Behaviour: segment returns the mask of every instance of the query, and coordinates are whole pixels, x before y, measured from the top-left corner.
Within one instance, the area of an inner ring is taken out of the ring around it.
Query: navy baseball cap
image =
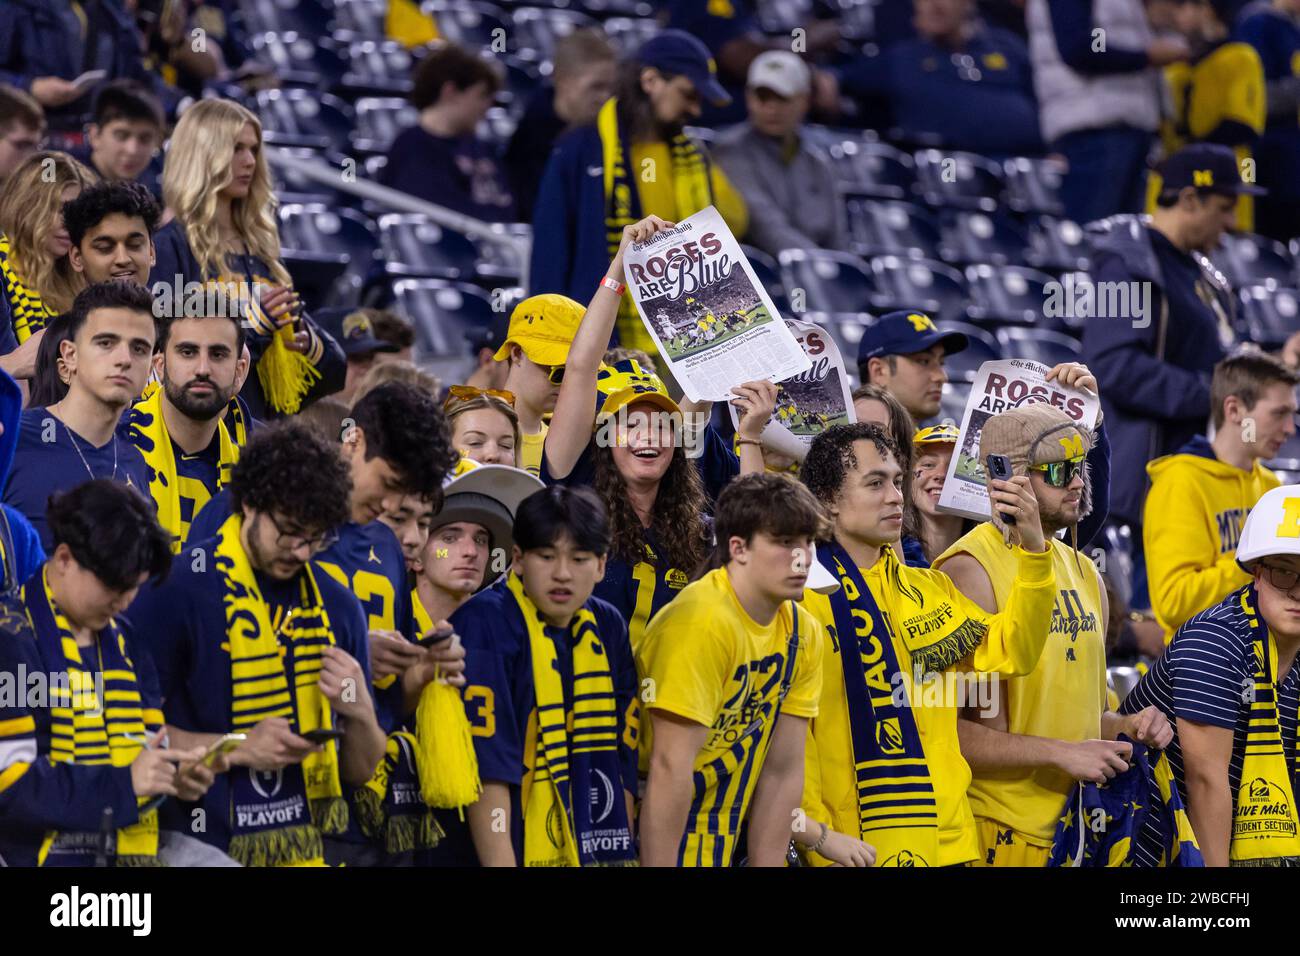
[[[378,352],[398,352],[401,348],[394,343],[375,337],[370,317],[363,311],[350,309],[326,309],[318,312],[314,317],[335,338],[348,358]]]
[[[645,42],[636,53],[635,60],[644,66],[653,67],[667,74],[685,76],[690,80],[702,98],[715,106],[726,106],[733,99],[718,81],[716,63],[706,46],[698,39],[685,31],[667,28]]]
[[[864,363],[870,358],[888,355],[908,355],[928,350],[936,344],[942,344],[945,355],[955,354],[967,348],[969,343],[966,335],[959,332],[944,332],[938,329],[932,319],[924,313],[915,311],[896,311],[883,316],[865,329],[859,344],[858,363]]]
[[[1157,170],[1162,178],[1161,191],[1177,192],[1189,186],[1228,196],[1266,194],[1266,189],[1243,182],[1235,152],[1227,146],[1207,143],[1195,143],[1182,148],[1165,159]]]

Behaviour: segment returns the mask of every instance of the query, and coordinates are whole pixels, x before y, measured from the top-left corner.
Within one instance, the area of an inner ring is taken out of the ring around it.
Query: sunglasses
[[[1046,484],[1056,488],[1066,488],[1074,479],[1082,473],[1085,460],[1084,456],[1033,466],[1028,470],[1040,472]]]
[[[547,369],[547,378],[551,385],[558,385],[562,384],[565,372],[565,365],[559,365],[555,366],[540,366]]]
[[[1265,575],[1273,587],[1284,594],[1289,594],[1300,580],[1300,572],[1267,564],[1262,564]]]
[[[448,390],[448,396],[444,404],[444,409],[452,400],[467,401],[482,396],[491,396],[513,407],[515,403],[515,395],[509,391],[493,389],[482,389],[474,386],[458,385],[451,385]]]

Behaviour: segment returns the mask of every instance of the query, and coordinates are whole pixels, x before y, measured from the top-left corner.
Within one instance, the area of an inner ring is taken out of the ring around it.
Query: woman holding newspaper
[[[710,551],[712,532],[705,514],[709,500],[737,473],[763,472],[764,464],[758,438],[773,412],[777,386],[767,381],[746,382],[731,389],[739,416],[739,460],[710,426],[691,427],[708,418],[708,404],[675,403],[658,377],[630,359],[608,367],[601,363],[615,323],[623,282],[623,257],[628,247],[675,225],[653,215],[624,228],[621,244],[575,335],[567,359],[564,376],[544,448],[541,475],[546,483],[593,484],[610,514],[613,543],[605,577],[594,594],[614,604],[627,618],[634,651],[649,619],[687,584]]]

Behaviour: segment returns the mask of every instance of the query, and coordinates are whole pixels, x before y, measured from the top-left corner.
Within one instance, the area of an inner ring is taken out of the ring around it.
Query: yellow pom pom
[[[292,341],[293,331],[291,326],[285,326],[276,333],[257,363],[257,373],[267,402],[273,409],[286,414],[296,414],[301,408],[303,399],[321,376],[320,372],[305,355],[286,347],[286,341]]]
[[[459,690],[436,679],[426,685],[421,695],[416,712],[416,737],[419,748],[418,765],[422,797],[427,805],[445,809],[462,808],[474,803],[481,793],[477,760],[469,724]]]

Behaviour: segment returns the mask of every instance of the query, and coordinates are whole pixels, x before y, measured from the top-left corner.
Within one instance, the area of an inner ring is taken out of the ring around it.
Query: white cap
[[[1300,485],[1284,485],[1266,492],[1251,509],[1241,534],[1235,558],[1243,569],[1250,570],[1249,565],[1261,558],[1276,555],[1300,555]]]
[[[798,55],[786,50],[769,50],[760,54],[752,61],[747,78],[747,87],[753,89],[764,88],[788,98],[808,93],[811,88],[811,73],[808,67]]]

